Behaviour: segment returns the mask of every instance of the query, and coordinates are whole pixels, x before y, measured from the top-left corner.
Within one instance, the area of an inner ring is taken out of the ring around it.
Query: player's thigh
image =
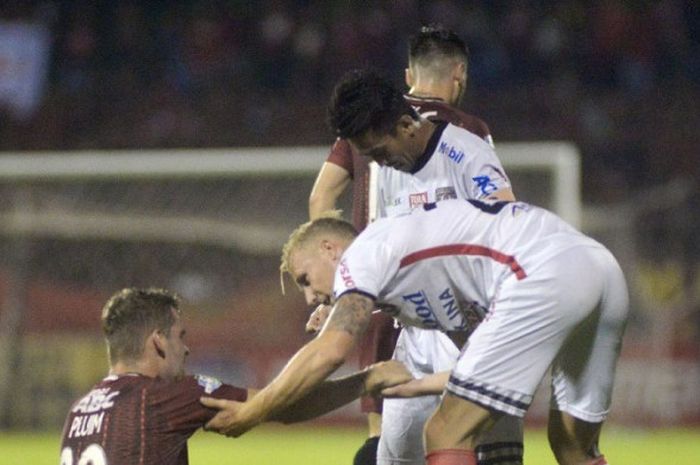
[[[448,392],[443,397],[439,406],[426,423],[425,432],[425,440],[426,452],[444,449],[474,449],[480,432],[487,430],[500,418],[500,414],[482,407],[477,404],[454,395]]]
[[[620,351],[622,338],[628,315],[628,297],[627,288],[623,274],[616,262],[607,251],[601,250],[590,259],[597,261],[596,270],[604,279],[605,288],[599,305],[570,335],[555,362],[552,371],[552,409],[563,411],[588,422],[597,423],[605,420],[610,406],[615,370]]]
[[[377,463],[381,465],[421,465],[425,463],[425,452],[423,444],[423,437],[424,425],[440,403],[440,396],[425,396],[409,399],[385,399],[382,420],[382,433],[380,437],[377,458]]]
[[[502,283],[486,318],[471,336],[466,350],[461,354],[447,386],[448,392],[486,407],[508,414],[522,417],[529,407],[534,393],[544,375],[574,329],[596,308],[603,291],[603,280],[587,267],[588,263],[581,259],[589,253],[580,247],[565,252],[541,266],[522,280],[513,275]]]

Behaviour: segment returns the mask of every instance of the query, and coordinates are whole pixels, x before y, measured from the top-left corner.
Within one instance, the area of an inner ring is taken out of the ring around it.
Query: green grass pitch
[[[267,427],[256,430],[238,439],[224,438],[211,433],[197,433],[190,442],[190,465],[244,464],[249,465],[350,465],[355,451],[365,438],[362,429],[341,428],[303,425],[292,427]],[[678,465],[700,465],[700,429],[634,430],[609,427],[603,431],[602,448],[611,465],[634,465],[658,463]],[[0,432],[0,465],[57,465],[59,456],[59,434]],[[541,430],[527,430],[525,440],[525,464],[530,465],[556,465],[547,445],[545,432]]]

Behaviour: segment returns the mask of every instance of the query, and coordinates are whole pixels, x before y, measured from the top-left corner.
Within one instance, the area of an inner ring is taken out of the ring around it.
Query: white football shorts
[[[452,373],[447,389],[451,393],[487,408],[522,417],[529,407],[534,393],[551,364],[552,368],[552,407],[585,421],[597,423],[605,420],[610,405],[615,369],[628,312],[628,294],[624,276],[612,254],[604,246],[574,246],[528,272],[528,276],[520,281],[514,275],[503,282],[485,319],[471,336]]]
[[[383,399],[382,427],[377,456],[377,465],[425,465],[425,454],[423,438],[424,425],[440,403],[441,396],[436,395],[405,399]],[[393,358],[404,363],[414,377],[419,378],[434,373],[453,369],[459,355],[459,350],[446,334],[436,331],[404,326],[398,338]],[[518,465],[522,464],[523,442],[522,419],[504,415],[490,431],[480,438],[477,452],[480,461],[488,459],[498,459],[504,465]]]

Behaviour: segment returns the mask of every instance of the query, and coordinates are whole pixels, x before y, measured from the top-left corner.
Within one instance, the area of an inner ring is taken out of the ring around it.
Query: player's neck
[[[109,373],[111,375],[119,376],[129,374],[138,374],[150,377],[158,377],[158,370],[155,365],[144,360],[139,360],[133,362],[119,361],[111,365]]]
[[[425,83],[417,82],[409,91],[409,95],[419,98],[434,99],[439,99],[450,105],[455,103],[451,101],[452,95],[452,89],[448,86],[433,82],[429,83]]]

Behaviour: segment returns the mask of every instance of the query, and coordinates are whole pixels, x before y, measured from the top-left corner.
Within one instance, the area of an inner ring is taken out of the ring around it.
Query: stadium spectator
[[[237,437],[305,395],[343,363],[367,327],[373,309],[378,306],[407,325],[443,331],[458,341],[471,334],[450,376],[442,402],[426,426],[427,465],[476,465],[475,439],[501,417],[523,418],[545,373],[552,367],[553,389],[548,431],[550,444],[559,464],[607,464],[594,446],[609,410],[615,369],[628,310],[628,298],[624,276],[611,252],[546,210],[520,202],[490,202],[454,200],[426,204],[408,215],[378,220],[357,236],[351,224],[336,218],[323,218],[303,225],[293,232],[283,250],[283,264],[305,293],[323,300],[335,296],[335,305],[320,335],[295,354],[282,373],[247,404],[204,398],[205,405],[223,409],[206,427]],[[402,148],[388,143],[387,156],[402,154]]]
[[[468,60],[468,48],[455,33],[438,25],[424,27],[408,41],[408,66],[404,74],[409,91],[405,98],[416,111],[432,121],[447,121],[463,128],[492,144],[489,128],[482,120],[458,110],[466,89]],[[440,401],[438,396],[418,398],[386,400],[383,416],[381,399],[362,398],[362,409],[368,416],[369,438],[356,455],[355,464],[424,464],[424,454],[421,440],[423,425]],[[447,337],[436,332],[410,328],[404,329],[399,337],[392,317],[379,312],[373,316],[360,349],[360,365],[388,359],[393,355],[406,364],[416,376],[424,376],[452,365],[457,357],[459,350]],[[446,163],[450,181],[445,180],[444,173],[426,167],[416,170],[416,179],[387,167],[379,167],[376,189],[380,204],[375,215],[381,217],[404,212],[402,206],[419,204],[414,199],[432,189],[469,198],[474,197],[470,179],[486,173],[469,171],[481,156],[467,151],[465,163]],[[335,208],[339,196],[353,180],[353,224],[361,231],[368,222],[369,158],[360,156],[345,139],[338,138],[333,146],[327,160],[320,170],[309,199],[310,219],[318,218],[323,212]],[[522,463],[522,426],[515,424],[499,428],[493,437],[485,438],[480,449],[483,460],[502,454],[502,449],[516,451],[511,463]],[[490,193],[503,199],[514,200],[509,186],[505,185],[497,192]],[[398,336],[400,342],[398,351],[394,352]],[[494,155],[495,165],[500,165]]]
[[[183,369],[189,350],[184,341],[185,329],[177,297],[165,290],[128,288],[116,293],[106,304],[102,312],[102,325],[107,344],[110,364],[110,374],[94,386],[90,392],[75,403],[69,412],[64,426],[61,449],[61,464],[103,463],[122,464],[188,464],[187,439],[216,412],[201,405],[199,399],[202,394],[241,401],[254,398],[256,391],[225,384],[214,378],[200,375],[186,375]],[[373,366],[344,378],[331,381],[319,387],[306,401],[302,400],[274,419],[287,423],[302,421],[322,414],[347,403],[364,393],[409,380],[410,376],[400,364],[392,362]]]

